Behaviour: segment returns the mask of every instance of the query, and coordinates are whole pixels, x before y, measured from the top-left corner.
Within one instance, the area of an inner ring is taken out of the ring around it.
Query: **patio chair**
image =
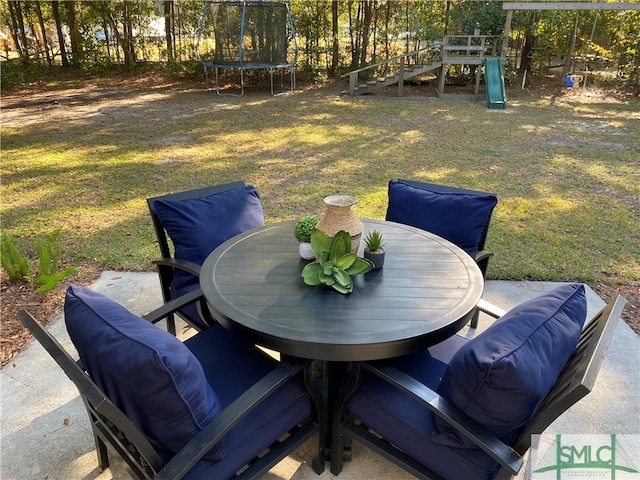
[[[498,200],[495,194],[402,179],[389,181],[388,189],[388,205],[386,220],[417,227],[443,237],[467,252],[477,263],[484,277],[487,273],[489,258],[494,254],[484,250],[491,217]],[[471,319],[471,327],[477,328],[479,311]]]
[[[105,469],[109,467],[109,454],[117,454],[126,462],[134,479],[218,479],[259,477],[318,431],[314,418],[318,410],[305,388],[305,376],[310,374],[309,363],[279,362],[216,324],[183,342],[154,324],[164,316],[200,298],[198,289],[172,301],[141,319],[103,295],[82,287],[70,286],[65,303],[65,321],[71,338],[81,358],[76,362],[49,332],[26,311],[20,311],[19,317],[77,387],[88,413],[96,445],[99,467]],[[316,457],[313,466],[320,469],[324,466]]]
[[[164,195],[147,199],[148,206],[155,229],[162,259],[153,261],[158,270],[163,298],[165,303],[199,287],[199,279],[200,267],[208,255],[219,245],[230,238],[249,229],[264,225],[264,217],[259,195],[255,187],[245,185],[243,180],[199,189]],[[196,303],[176,313],[193,327],[200,330],[211,325],[214,321],[205,305]],[[175,318],[170,314],[167,318],[167,328],[171,333],[175,333]],[[173,255],[170,248],[169,238],[173,246]]]
[[[582,329],[586,310],[584,287],[578,284],[569,284],[514,308],[484,332],[471,340],[455,336],[425,351],[392,360],[360,364],[359,375],[354,393],[346,400],[342,425],[334,428],[333,452],[339,452],[345,439],[357,440],[419,478],[444,478],[474,480],[507,479],[518,473],[523,463],[523,457],[531,445],[531,434],[540,434],[560,415],[591,391],[624,305],[624,298],[619,297],[610,303]],[[334,455],[331,468],[334,474],[341,470],[342,456]]]

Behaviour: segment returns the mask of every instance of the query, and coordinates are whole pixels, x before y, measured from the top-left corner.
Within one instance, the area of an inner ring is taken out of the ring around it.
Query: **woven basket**
[[[356,252],[359,246],[361,236],[364,229],[364,225],[353,212],[352,207],[357,204],[357,199],[349,195],[334,195],[323,198],[326,207],[325,214],[316,227],[323,232],[329,237],[333,237],[338,231],[343,230],[351,235],[352,243],[351,251]]]

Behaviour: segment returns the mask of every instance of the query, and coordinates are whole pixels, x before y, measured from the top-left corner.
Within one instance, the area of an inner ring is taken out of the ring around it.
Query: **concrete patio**
[[[95,447],[84,407],[74,386],[39,344],[34,341],[0,371],[0,411],[1,415],[0,464],[0,479],[7,480],[46,479],[51,480],[99,479],[104,480],[129,478],[124,465],[113,458],[111,468],[103,472],[97,467]],[[548,432],[564,434],[640,434],[640,338],[620,319],[593,392],[567,412],[549,427]],[[91,287],[107,295],[137,314],[142,314],[162,304],[156,273],[126,273],[107,271]],[[353,460],[346,463],[340,478],[347,480],[398,480],[414,478],[360,445],[354,443]],[[558,285],[551,282],[522,282],[488,281],[483,298],[507,310]],[[310,467],[312,445],[310,441],[270,471],[266,479],[306,480],[334,478],[328,468],[318,477]],[[75,354],[61,316],[50,325],[50,332],[71,352]],[[588,287],[589,318],[603,307],[605,303]],[[478,331],[485,329],[493,321],[483,314]],[[516,478],[528,478],[525,467]],[[460,334],[471,334],[467,329]]]

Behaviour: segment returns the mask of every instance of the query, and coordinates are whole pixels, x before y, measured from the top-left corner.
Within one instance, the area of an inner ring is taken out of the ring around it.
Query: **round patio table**
[[[214,318],[227,328],[258,344],[286,355],[309,359],[343,362],[374,360],[404,355],[440,342],[459,331],[470,319],[483,291],[484,279],[474,260],[465,252],[453,244],[433,234],[410,226],[378,220],[364,220],[365,232],[376,229],[384,234],[386,256],[384,268],[353,277],[354,283],[353,293],[345,295],[323,285],[313,287],[305,284],[300,274],[307,262],[299,257],[298,244],[293,234],[295,221],[282,222],[247,231],[223,243],[208,256],[201,269],[200,284]],[[362,244],[358,253],[362,257]]]

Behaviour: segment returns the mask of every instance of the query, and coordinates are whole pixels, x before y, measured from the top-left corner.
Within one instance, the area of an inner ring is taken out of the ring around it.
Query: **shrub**
[[[29,259],[22,256],[9,237],[3,234],[1,238],[0,259],[1,266],[5,269],[11,281],[15,283],[24,279],[28,279],[30,268],[30,263]]]
[[[62,253],[61,247],[55,244],[60,234],[61,229],[57,229],[46,238],[37,240],[38,263],[38,271],[33,280],[30,274],[31,261],[27,258],[23,257],[12,241],[8,236],[3,235],[1,241],[1,264],[7,273],[11,281],[15,283],[22,280],[33,281],[38,287],[35,291],[39,293],[47,291],[56,287],[61,280],[75,273],[75,268],[69,267],[59,272],[59,266]]]

